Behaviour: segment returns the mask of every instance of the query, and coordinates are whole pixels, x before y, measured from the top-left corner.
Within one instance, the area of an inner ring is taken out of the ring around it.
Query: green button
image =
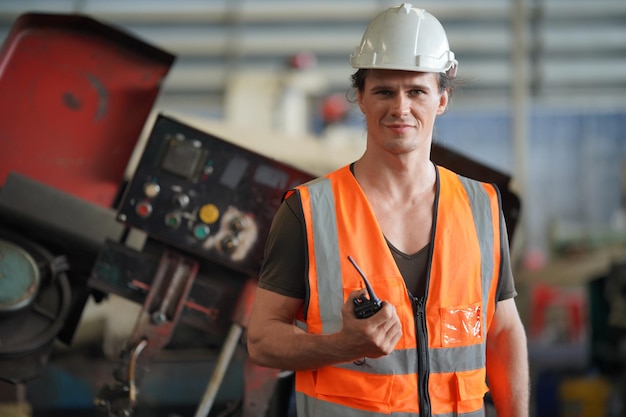
[[[180,225],[181,221],[180,214],[176,213],[170,213],[165,216],[165,222],[166,226],[173,228],[177,228]]]
[[[203,224],[199,224],[194,227],[193,231],[194,233],[194,237],[199,240],[204,240],[208,237],[210,233],[210,229],[207,225]]]

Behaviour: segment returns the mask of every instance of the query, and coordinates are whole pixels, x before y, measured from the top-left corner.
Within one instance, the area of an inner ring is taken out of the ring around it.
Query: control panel
[[[273,217],[287,189],[314,178],[311,174],[239,146],[161,114],[157,117],[133,176],[126,189],[118,210],[118,220],[144,231],[151,237],[198,256],[253,275],[258,273],[261,265],[265,243]]]

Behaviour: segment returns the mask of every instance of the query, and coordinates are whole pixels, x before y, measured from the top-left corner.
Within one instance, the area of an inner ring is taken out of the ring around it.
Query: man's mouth
[[[400,123],[395,123],[391,124],[387,124],[386,127],[391,130],[397,133],[401,134],[405,133],[413,128],[413,125]]]

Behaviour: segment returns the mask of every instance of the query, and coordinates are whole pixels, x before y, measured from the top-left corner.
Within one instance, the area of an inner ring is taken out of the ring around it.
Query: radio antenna
[[[353,265],[356,269],[359,274],[362,278],[371,301],[375,302],[380,303],[380,299],[377,297],[365,275],[357,264],[354,260],[350,255],[348,255],[348,259]]]

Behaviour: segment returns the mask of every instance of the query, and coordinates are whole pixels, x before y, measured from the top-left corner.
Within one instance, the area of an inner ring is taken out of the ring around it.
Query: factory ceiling
[[[183,1],[138,0],[126,1],[2,0],[0,10],[0,39],[4,38],[11,24],[18,15],[27,11],[68,12],[82,13],[125,30],[177,56],[177,60],[163,88],[163,102],[170,106],[211,108],[220,106],[231,76],[239,72],[275,73],[288,70],[295,56],[306,57],[315,65],[310,69],[326,81],[322,94],[347,91],[351,71],[347,56],[357,44],[368,21],[379,11],[397,3],[389,1],[344,0],[340,1],[281,1],[277,0],[233,1]],[[440,0],[415,3],[436,15],[446,28],[451,46],[460,63],[459,72],[467,80],[462,93],[455,96],[456,106],[500,106],[510,99],[512,87],[519,73],[512,67],[514,50],[520,52],[525,71],[527,91],[532,100],[557,104],[596,103],[612,106],[623,106],[626,86],[626,2],[617,0],[545,0],[523,1],[484,0],[480,1]],[[516,34],[513,29],[516,16],[522,22],[521,31]]]

